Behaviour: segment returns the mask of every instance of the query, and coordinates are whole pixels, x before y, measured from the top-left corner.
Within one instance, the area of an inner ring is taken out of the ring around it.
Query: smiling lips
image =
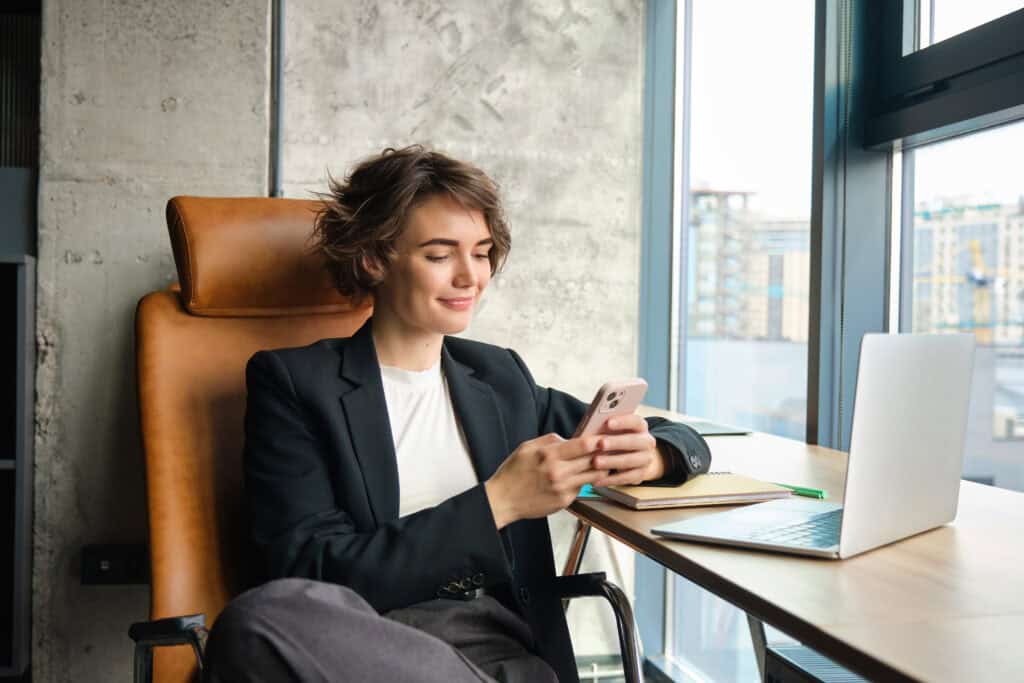
[[[474,302],[474,297],[460,297],[458,298],[443,298],[437,299],[445,306],[454,310],[462,311],[471,308]]]

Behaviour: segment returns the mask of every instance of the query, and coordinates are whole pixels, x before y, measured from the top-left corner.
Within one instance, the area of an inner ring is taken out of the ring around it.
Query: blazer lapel
[[[445,344],[442,351],[442,364],[451,394],[454,410],[467,440],[471,458],[478,480],[482,482],[490,478],[509,453],[507,436],[492,387],[473,376],[475,370],[453,359]]]
[[[465,435],[472,462],[479,481],[483,482],[491,477],[510,452],[506,430],[498,408],[494,391],[490,385],[476,378],[472,368],[457,361],[450,354],[446,344],[442,350],[442,364],[452,398],[453,408]],[[501,529],[500,536],[510,565],[515,571],[516,563],[515,545],[512,537],[514,524]]]
[[[399,484],[396,456],[378,360],[371,333],[371,323],[369,319],[344,345],[340,375],[354,386],[340,397],[351,439],[364,481],[375,523],[379,526],[399,516]]]

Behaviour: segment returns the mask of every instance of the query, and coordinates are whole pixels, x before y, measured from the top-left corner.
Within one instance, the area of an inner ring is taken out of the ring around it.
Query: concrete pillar
[[[138,542],[146,537],[142,458],[138,433],[133,348],[133,308],[142,295],[176,280],[164,218],[165,200],[176,194],[255,195],[266,194],[268,137],[269,7],[267,0],[191,0],[187,2],[140,2],[125,0],[50,0],[44,3],[42,64],[41,159],[39,196],[38,333],[33,680],[38,683],[130,680],[131,651],[127,625],[148,616],[148,588],[79,585],[79,550],[87,542]]]

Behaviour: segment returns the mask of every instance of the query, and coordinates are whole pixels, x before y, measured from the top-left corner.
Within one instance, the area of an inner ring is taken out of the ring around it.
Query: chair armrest
[[[157,646],[191,645],[196,656],[198,668],[201,673],[205,663],[205,649],[208,632],[205,626],[205,614],[195,614],[134,623],[129,627],[129,635],[135,643],[134,670],[134,683],[149,683],[152,679],[152,647]]]
[[[150,621],[138,622],[132,624],[129,629],[129,636],[137,643],[146,643],[154,645],[167,645],[188,644],[192,641],[190,635],[197,626],[205,631],[205,614],[193,614]]]
[[[594,573],[565,575],[556,577],[554,583],[556,594],[562,598],[564,607],[571,598],[596,596],[603,597],[610,603],[616,619],[625,680],[628,683],[641,683],[643,679],[639,640],[631,606],[624,592],[615,584],[606,580],[605,572]]]
[[[605,595],[606,572],[594,572],[593,573],[566,575],[555,577],[555,594],[564,600],[579,597],[599,597]]]

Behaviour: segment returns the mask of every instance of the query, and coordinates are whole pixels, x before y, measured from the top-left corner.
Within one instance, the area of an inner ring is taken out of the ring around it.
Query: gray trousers
[[[488,595],[471,601],[434,600],[380,615],[353,590],[336,584],[293,578],[273,581],[237,596],[218,617],[208,639],[205,683],[312,682],[377,681],[441,683],[558,683],[552,668],[526,648],[532,639],[526,622]]]

